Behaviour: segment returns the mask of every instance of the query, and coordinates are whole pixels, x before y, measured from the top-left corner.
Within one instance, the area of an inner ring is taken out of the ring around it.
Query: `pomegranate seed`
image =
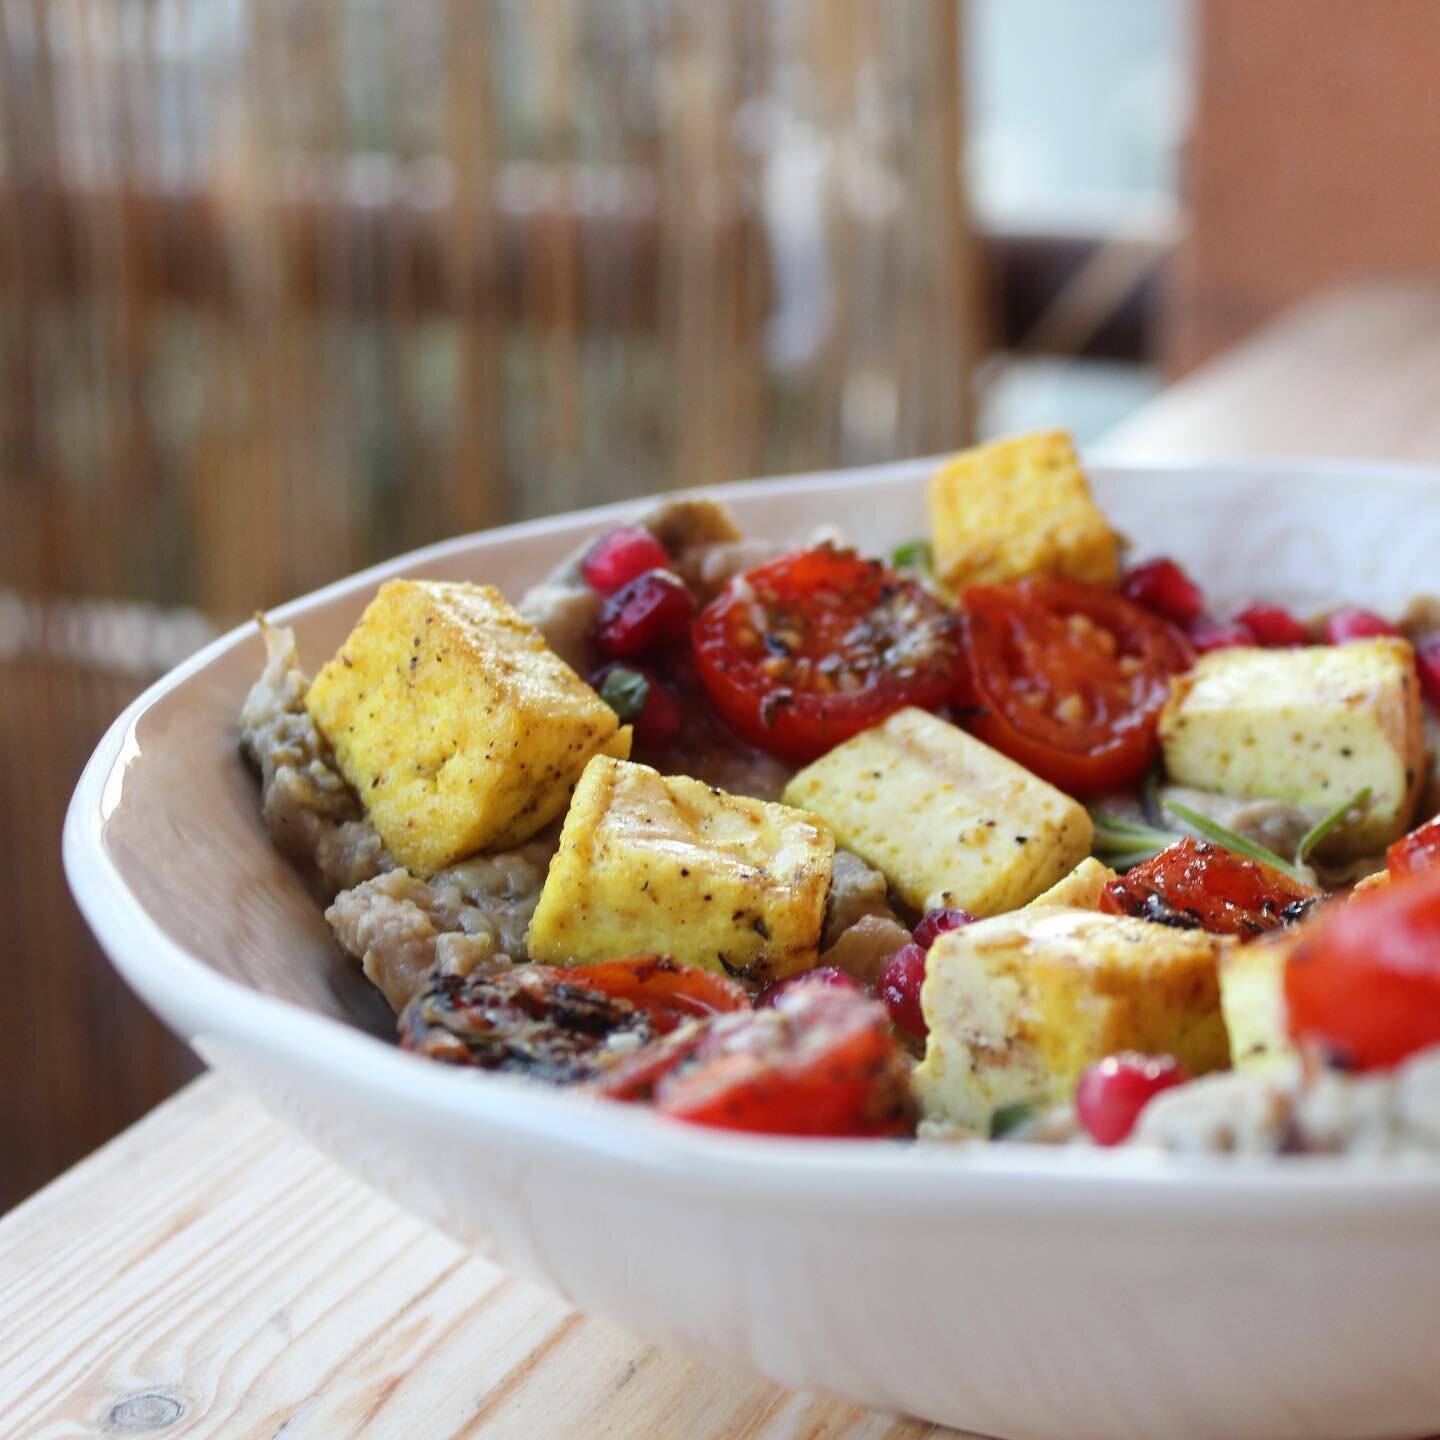
[[[588,585],[602,595],[608,595],[647,571],[668,568],[670,561],[666,550],[650,532],[639,526],[626,525],[616,527],[602,534],[587,551],[582,562],[582,574]]]
[[[1075,1097],[1077,1116],[1082,1126],[1100,1146],[1114,1146],[1130,1135],[1142,1110],[1159,1093],[1187,1082],[1190,1076],[1172,1057],[1125,1052],[1110,1056],[1089,1066],[1080,1077]]]
[[[847,973],[835,966],[821,966],[768,984],[759,991],[754,1002],[756,1008],[767,1008],[775,1005],[794,988],[802,984],[856,991],[861,991],[862,987]]]
[[[1240,612],[1235,618],[1236,622],[1246,627],[1259,645],[1270,648],[1304,646],[1310,644],[1310,637],[1304,625],[1290,612],[1282,607],[1264,604],[1255,604]]]
[[[1256,642],[1256,637],[1248,626],[1238,620],[1220,621],[1207,616],[1200,616],[1189,625],[1188,635],[1197,652],[1202,653],[1240,646],[1253,646]]]
[[[661,746],[673,739],[683,724],[683,709],[674,694],[647,669],[611,662],[592,675],[590,682],[623,722],[633,723],[636,741],[651,746]]]
[[[1400,632],[1393,624],[1373,612],[1351,607],[1338,610],[1324,622],[1323,632],[1326,643],[1339,644],[1354,640],[1385,636],[1397,636]]]
[[[652,569],[633,579],[605,598],[596,623],[595,638],[601,649],[610,656],[624,658],[641,655],[681,639],[688,631],[694,608],[693,600],[688,589],[678,577],[665,569]]]
[[[924,1038],[929,1032],[921,1004],[921,993],[926,971],[926,951],[917,942],[901,946],[884,964],[877,985],[877,996],[885,1005],[892,1021],[901,1029],[918,1038]]]
[[[936,939],[943,933],[961,928],[972,923],[979,918],[962,909],[952,908],[937,908],[927,912],[917,924],[913,933],[913,941],[924,950],[928,951]]]
[[[1204,607],[1204,594],[1175,561],[1162,557],[1145,562],[1128,573],[1123,581],[1123,592],[1130,600],[1182,626],[1186,625],[1200,615]]]
[[[1416,656],[1418,669],[1423,691],[1431,704],[1440,710],[1440,635],[1435,635],[1419,644]]]

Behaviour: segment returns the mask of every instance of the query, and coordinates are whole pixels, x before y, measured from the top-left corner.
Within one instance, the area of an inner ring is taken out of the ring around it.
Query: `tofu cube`
[[[599,757],[591,760],[578,785],[527,936],[527,951],[533,960],[561,965],[591,963],[648,951],[760,983],[814,966],[830,887],[835,843],[825,823],[784,805],[732,795],[688,777],[668,777],[639,764]]]
[[[1061,906],[1089,910],[1098,910],[1101,895],[1107,884],[1118,878],[1117,873],[1092,856],[1081,861],[1072,871],[1030,903],[1030,909],[1045,906]]]
[[[1091,850],[1092,826],[1087,811],[1077,802],[959,728],[924,711],[910,707],[840,745],[796,775],[784,791],[785,802],[820,816],[834,831],[838,842],[884,874],[892,889],[916,914],[941,906],[958,907],[986,917],[1022,906],[1067,874]]]
[[[1239,1069],[1272,1069],[1293,1059],[1297,1053],[1289,1035],[1284,997],[1284,978],[1287,959],[1299,937],[1298,930],[1282,931],[1230,949],[1220,958],[1220,977],[1222,1008],[1229,1036],[1232,1067]]]
[[[1341,859],[1373,853],[1406,831],[1427,769],[1414,653],[1408,641],[1383,636],[1340,645],[1288,649],[1232,648],[1204,655],[1190,672],[1176,680],[1159,724],[1166,768],[1175,782],[1243,798],[1266,797],[1299,805],[1336,806],[1368,786],[1371,798],[1357,818],[1338,826],[1319,850],[1324,859]]]
[[[473,852],[518,844],[559,815],[588,760],[600,750],[628,755],[629,731],[620,729],[616,714],[490,586],[398,580],[383,585],[336,656],[323,667],[308,690],[306,706],[395,860],[418,874],[429,874]]]
[[[1048,1106],[1068,1101],[1083,1070],[1094,1061],[1126,1049],[1174,1055],[1193,1075],[1227,1067],[1230,1054],[1220,1002],[1218,958],[1230,942],[1200,931],[1172,929],[1134,918],[1049,906],[987,920],[941,935],[929,952],[921,1003],[929,1028],[925,1058],[912,1077],[923,1116],[930,1120],[986,1133],[996,1111],[1015,1104]]]
[[[953,590],[972,584],[1005,582],[1042,572],[1113,587],[1119,580],[1118,540],[1094,501],[1069,435],[1059,431],[1038,433],[989,443],[954,455],[930,478],[926,493],[937,577]]]

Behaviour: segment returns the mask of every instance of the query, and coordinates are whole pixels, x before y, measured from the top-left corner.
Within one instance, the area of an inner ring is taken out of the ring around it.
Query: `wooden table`
[[[206,1076],[0,1221],[0,1435],[6,1440],[136,1435],[304,1440],[326,1437],[483,1437],[634,1436],[907,1440],[946,1432],[727,1372],[660,1350],[513,1279],[398,1211],[287,1134],[223,1081]],[[1106,453],[1324,453],[1440,461],[1440,283],[1348,291],[1307,308],[1160,397],[1112,436]]]

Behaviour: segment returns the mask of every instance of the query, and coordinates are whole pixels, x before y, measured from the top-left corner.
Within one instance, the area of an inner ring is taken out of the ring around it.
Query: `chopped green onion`
[[[1030,1103],[1020,1102],[1002,1106],[993,1113],[990,1124],[990,1138],[993,1140],[1002,1138],[1028,1123],[1037,1114],[1037,1107]]]
[[[1370,800],[1371,787],[1365,787],[1314,824],[1302,838],[1297,853],[1297,864],[1304,864],[1318,845],[1354,810],[1364,806]]]
[[[930,541],[922,540],[914,540],[898,546],[891,553],[891,565],[898,569],[918,570],[926,574],[934,574],[933,551]]]
[[[606,677],[598,694],[615,712],[622,722],[633,720],[643,712],[649,695],[649,681],[642,673],[617,665]]]
[[[1198,812],[1176,802],[1163,802],[1163,808],[1208,839],[1228,850],[1279,871],[1302,885],[1313,885],[1313,877],[1258,843],[1249,840],[1229,828]]]

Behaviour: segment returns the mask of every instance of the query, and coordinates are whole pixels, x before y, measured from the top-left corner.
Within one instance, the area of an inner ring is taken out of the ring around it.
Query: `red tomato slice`
[[[733,581],[699,616],[691,632],[700,680],[715,709],[736,733],[762,750],[805,763],[907,705],[935,709],[951,696],[959,667],[958,618],[952,610],[916,582],[877,562],[828,545],[788,554]]]
[[[1393,843],[1387,851],[1387,868],[1392,878],[1433,868],[1440,868],[1440,816],[1437,816],[1408,835]]]
[[[1098,907],[1105,913],[1126,914],[1184,928],[1200,928],[1215,934],[1254,935],[1300,920],[1320,892],[1300,884],[1280,872],[1206,842],[1186,837],[1105,886]]]
[[[1321,1043],[1360,1070],[1392,1066],[1423,1049],[1440,1044],[1440,869],[1404,877],[1330,910],[1301,938],[1291,955],[1285,973],[1285,998],[1291,1032],[1296,1038]]]
[[[644,1047],[591,1089],[615,1099],[652,1100],[661,1112],[690,1123],[760,1133],[838,1137],[906,1134],[914,1124],[906,1063],[891,1034],[883,1006],[855,991],[817,985],[796,987],[780,997],[774,1008],[724,1016],[676,1032]]]
[[[749,992],[737,982],[699,967],[683,965],[664,956],[642,954],[614,961],[573,967],[564,972],[569,982],[602,992],[613,999],[623,999],[646,1012],[658,1034],[666,1034],[687,1019],[753,1008]]]
[[[1110,590],[1073,581],[1039,576],[1010,584],[970,587],[963,594],[967,700],[977,709],[970,723],[974,735],[1070,794],[1081,795],[1129,785],[1142,776],[1157,752],[1156,721],[1173,676],[1194,662],[1189,642],[1171,624]]]

